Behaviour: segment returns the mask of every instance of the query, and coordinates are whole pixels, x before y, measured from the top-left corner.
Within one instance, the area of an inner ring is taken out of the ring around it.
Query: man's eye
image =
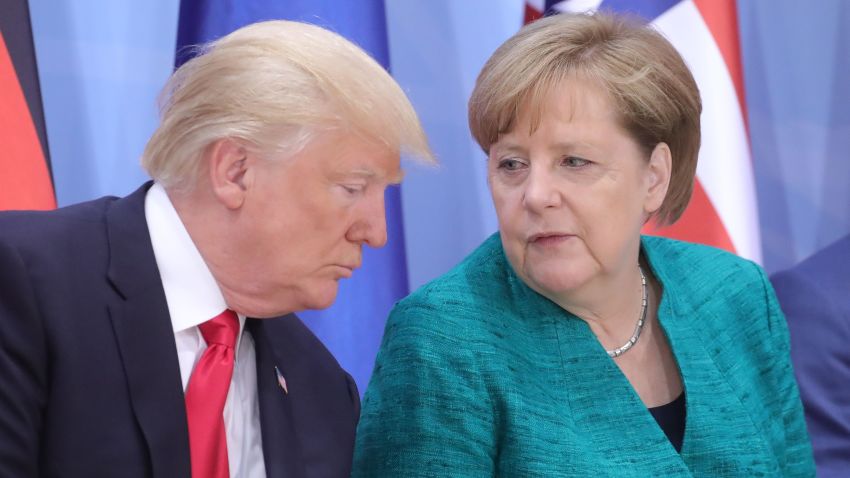
[[[353,184],[341,184],[342,187],[347,193],[352,194],[356,194],[361,192],[365,189],[365,185]]]
[[[522,168],[525,165],[521,161],[514,159],[504,159],[499,162],[498,168],[509,171],[515,171]]]
[[[563,164],[569,167],[574,168],[581,167],[586,165],[590,163],[590,161],[581,158],[570,156],[563,159]]]

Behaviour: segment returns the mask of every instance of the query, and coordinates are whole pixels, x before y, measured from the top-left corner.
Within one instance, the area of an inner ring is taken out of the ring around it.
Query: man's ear
[[[662,142],[656,145],[651,154],[646,172],[647,195],[645,201],[644,208],[645,212],[649,214],[653,213],[659,209],[663,203],[668,190],[672,171],[672,155],[669,147],[666,143]]]
[[[248,165],[248,150],[236,140],[229,138],[224,138],[216,141],[209,146],[205,154],[211,187],[213,193],[223,205],[229,209],[237,209],[243,205],[249,184]]]

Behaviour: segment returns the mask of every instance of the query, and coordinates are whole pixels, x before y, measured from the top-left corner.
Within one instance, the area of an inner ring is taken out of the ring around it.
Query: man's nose
[[[348,235],[348,239],[353,242],[364,243],[374,248],[379,248],[384,246],[387,241],[387,230],[385,200],[385,193],[377,194],[364,205],[357,219],[349,231]]]

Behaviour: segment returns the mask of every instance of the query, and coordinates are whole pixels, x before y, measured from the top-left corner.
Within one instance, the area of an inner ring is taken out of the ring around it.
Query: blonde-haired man
[[[381,247],[385,242],[384,189],[401,180],[400,152],[428,161],[433,161],[418,119],[404,94],[387,73],[363,51],[337,35],[312,25],[278,21],[253,24],[218,40],[176,71],[163,91],[161,124],[147,145],[142,164],[154,179],[126,198],[104,198],[46,213],[18,212],[0,214],[0,476],[244,477],[307,476],[348,477],[359,403],[356,385],[292,312],[328,306],[334,301],[339,279],[349,277],[360,264],[362,246]]]

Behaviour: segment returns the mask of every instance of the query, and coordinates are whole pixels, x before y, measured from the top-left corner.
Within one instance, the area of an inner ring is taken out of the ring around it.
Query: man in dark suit
[[[791,353],[804,407],[819,477],[846,477],[850,471],[850,346],[850,251],[850,235],[817,253],[793,268],[773,275],[771,279],[788,322],[791,339]]]
[[[142,163],[154,180],[125,198],[104,198],[50,212],[0,212],[0,477],[341,477],[348,476],[360,401],[353,381],[292,312],[331,305],[339,282],[360,265],[362,245],[381,247],[386,241],[383,195],[387,185],[400,181],[399,154],[402,150],[432,161],[422,130],[410,103],[388,74],[361,50],[335,34],[310,25],[279,21],[250,25],[218,41],[176,71],[165,87],[161,123],[146,147]]]

